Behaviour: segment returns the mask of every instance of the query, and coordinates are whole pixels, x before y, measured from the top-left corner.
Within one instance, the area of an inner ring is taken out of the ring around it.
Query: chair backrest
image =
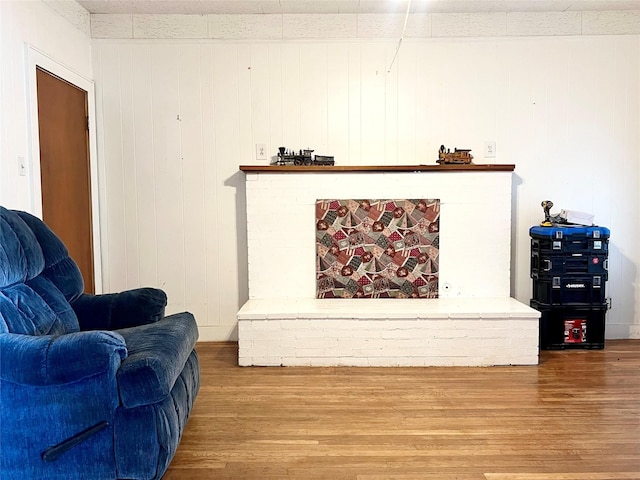
[[[0,206],[0,332],[7,332],[31,335],[64,334],[79,331],[78,320],[69,303],[83,293],[82,276],[75,262],[69,257],[67,249],[57,236],[39,219],[25,212],[13,211]]]

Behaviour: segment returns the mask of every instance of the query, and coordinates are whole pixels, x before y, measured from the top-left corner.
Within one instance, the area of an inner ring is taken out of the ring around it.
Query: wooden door
[[[61,239],[69,250],[70,255],[78,265],[83,276],[86,293],[95,293],[91,200],[91,186],[89,156],[88,115],[87,92],[80,88],[38,67],[37,73],[38,118],[43,220]]]

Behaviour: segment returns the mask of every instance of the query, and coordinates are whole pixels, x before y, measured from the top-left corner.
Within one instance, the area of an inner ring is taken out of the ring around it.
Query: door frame
[[[26,167],[30,178],[30,193],[31,210],[34,215],[42,219],[42,197],[39,134],[38,116],[36,68],[39,67],[78,87],[87,92],[87,99],[89,130],[89,165],[91,188],[92,232],[95,293],[99,294],[103,292],[102,275],[102,264],[100,226],[99,189],[99,170],[97,150],[95,94],[94,82],[55,60],[40,50],[26,43],[27,70],[26,74],[27,92],[27,114],[29,153]]]

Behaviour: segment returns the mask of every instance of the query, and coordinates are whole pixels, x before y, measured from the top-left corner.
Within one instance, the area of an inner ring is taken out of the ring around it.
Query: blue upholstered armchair
[[[166,470],[176,450],[199,388],[199,364],[194,348],[198,333],[194,318],[189,312],[164,317],[166,296],[161,290],[146,288],[116,294],[94,295],[83,294],[83,282],[79,271],[63,244],[43,222],[30,214],[0,208],[0,479],[159,479]]]

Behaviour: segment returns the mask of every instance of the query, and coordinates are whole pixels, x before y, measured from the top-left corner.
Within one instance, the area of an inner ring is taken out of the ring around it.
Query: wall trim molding
[[[102,268],[100,222],[98,155],[96,131],[96,110],[95,103],[94,82],[54,59],[32,45],[26,44],[25,47],[27,60],[26,64],[27,102],[27,115],[29,142],[29,152],[27,164],[31,181],[30,190],[31,213],[42,219],[42,197],[38,116],[36,68],[40,67],[87,92],[89,131],[89,156],[90,162],[92,214],[92,233],[93,237],[95,289],[96,293],[102,293],[103,289],[102,278]]]

